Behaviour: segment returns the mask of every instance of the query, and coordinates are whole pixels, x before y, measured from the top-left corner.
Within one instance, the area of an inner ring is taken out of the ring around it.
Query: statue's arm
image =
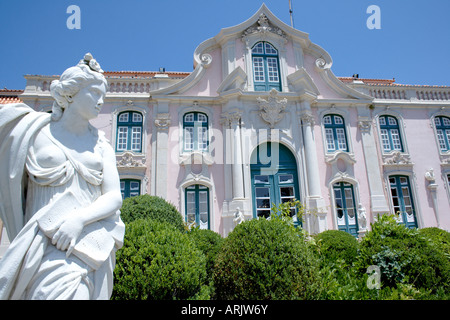
[[[113,149],[109,145],[104,148],[103,155],[103,172],[102,195],[88,207],[78,210],[76,214],[70,215],[60,227],[53,237],[52,242],[58,249],[63,250],[68,249],[68,255],[75,245],[75,243],[84,227],[90,223],[104,219],[116,213],[121,208],[122,202],[122,198],[120,190],[120,181],[116,165],[115,155]]]

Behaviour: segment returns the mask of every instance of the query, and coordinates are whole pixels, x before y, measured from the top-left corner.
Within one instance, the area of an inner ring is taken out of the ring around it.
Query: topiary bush
[[[313,299],[318,296],[319,288],[318,260],[309,249],[305,241],[293,227],[281,219],[253,219],[240,224],[227,236],[217,256],[213,276],[217,299],[241,299],[245,300],[278,299]]]
[[[358,258],[355,264],[363,274],[370,265],[376,265],[380,268],[382,285],[394,288],[401,284],[408,284],[422,290],[428,290],[432,293],[439,291],[448,292],[450,284],[450,261],[441,250],[425,237],[416,229],[408,229],[404,225],[398,224],[394,217],[390,215],[383,215],[379,217],[378,221],[372,224],[372,230],[367,233],[360,243],[360,247]]]
[[[185,233],[179,231],[174,226],[151,219],[138,219],[127,224],[123,248],[116,253],[117,262],[114,272],[114,284],[112,299],[117,300],[149,300],[186,299],[198,296],[206,280],[206,259],[202,252],[198,249]]]
[[[183,218],[174,205],[171,204],[162,198],[155,196],[151,196],[147,194],[124,199],[121,211],[121,217],[125,224],[129,223],[137,219],[145,218],[146,219],[151,219],[171,224],[181,231],[184,231],[184,225]]]
[[[212,277],[212,272],[214,265],[216,257],[224,241],[221,235],[211,230],[197,228],[193,228],[187,233],[188,237],[192,240],[198,249],[202,251],[206,258],[206,269],[208,278]]]
[[[447,256],[450,260],[450,232],[444,230],[436,227],[429,227],[427,228],[419,229],[419,232],[424,236],[429,239],[437,246],[442,249],[442,250]]]
[[[317,249],[323,263],[335,262],[339,259],[342,259],[347,265],[351,265],[355,261],[357,254],[358,246],[358,242],[356,238],[350,234],[344,231],[338,230],[327,230],[317,235],[315,239],[316,241]]]

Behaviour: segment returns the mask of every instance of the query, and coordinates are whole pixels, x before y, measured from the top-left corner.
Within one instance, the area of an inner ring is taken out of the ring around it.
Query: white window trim
[[[124,106],[118,107],[113,110],[111,114],[112,118],[111,139],[111,145],[114,146],[114,150],[116,150],[117,143],[118,117],[120,113],[129,111],[133,112],[133,111],[141,113],[142,117],[142,121],[141,144],[141,151],[139,152],[131,150],[116,151],[116,155],[120,155],[129,152],[133,154],[146,156],[147,152],[147,125],[146,127],[147,119],[147,108],[136,106],[132,106]]]
[[[353,143],[351,135],[351,128],[349,119],[350,115],[348,111],[340,108],[332,107],[331,109],[327,108],[322,111],[318,114],[320,121],[321,130],[322,134],[323,148],[324,154],[329,157],[338,153],[342,152],[347,153],[353,157],[354,157],[354,152]],[[344,122],[344,127],[347,141],[347,145],[348,151],[338,150],[328,151],[327,143],[325,126],[324,119],[327,115],[331,115],[333,114],[338,115],[342,117]]]

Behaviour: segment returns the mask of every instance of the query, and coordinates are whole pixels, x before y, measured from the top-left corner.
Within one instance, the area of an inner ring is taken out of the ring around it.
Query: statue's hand
[[[67,250],[67,258],[71,253],[75,245],[76,241],[83,230],[84,226],[80,218],[76,215],[72,215],[62,223],[58,230],[54,235],[52,239],[52,244],[56,246],[60,250],[64,251]]]

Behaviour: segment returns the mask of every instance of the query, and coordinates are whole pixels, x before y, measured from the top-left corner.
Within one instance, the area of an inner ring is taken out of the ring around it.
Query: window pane
[[[269,188],[255,188],[256,197],[259,198],[270,198],[270,195]]]
[[[192,113],[188,113],[190,114],[186,114],[184,120],[186,122],[194,122],[194,114]]]
[[[121,122],[128,122],[129,115],[128,111],[127,113],[123,113],[119,115],[119,117],[118,121]]]
[[[293,175],[289,174],[284,174],[286,175],[280,175],[279,178],[279,183],[292,183],[294,182]]]
[[[443,125],[446,126],[450,126],[450,119],[445,117],[442,118],[443,122]]]
[[[267,58],[268,72],[269,83],[270,82],[279,82],[278,69],[278,65],[277,58]]]
[[[128,128],[126,127],[118,127],[117,146],[117,150],[121,150],[119,151],[126,150],[127,148],[128,130]]]
[[[253,61],[254,81],[257,82],[263,82],[265,81],[264,70],[264,65],[263,58],[261,57],[253,57]]]
[[[388,117],[388,124],[392,126],[396,126],[397,125],[397,121],[396,119],[392,117]]]
[[[447,149],[445,141],[444,133],[443,130],[439,129],[435,132],[437,132],[437,136],[439,144],[441,151],[443,151]]]
[[[387,151],[391,150],[390,140],[389,139],[388,130],[386,129],[381,129],[381,138],[384,152],[385,151]]]
[[[141,150],[141,127],[132,127],[132,145],[131,149],[134,151],[138,151]]]
[[[130,184],[130,190],[139,190],[140,187],[140,183],[136,181],[131,181]]]
[[[433,120],[435,121],[435,125],[437,126],[441,126],[441,121],[439,117],[437,117]]]
[[[264,53],[263,48],[263,44],[264,43],[260,42],[258,44],[253,47],[252,52],[252,53],[257,54],[262,54]]]
[[[342,128],[337,128],[336,130],[338,145],[338,149],[341,150],[346,150],[347,148],[345,133],[344,129]]]
[[[324,124],[328,125],[326,124],[332,124],[331,117],[332,116],[325,116],[324,119]]]
[[[199,128],[198,129],[198,149],[201,150],[206,150],[207,148],[207,143],[208,139],[207,134],[207,128],[205,127],[201,127]]]
[[[398,129],[391,129],[391,133],[393,145],[393,149],[396,150],[401,150],[401,144],[400,137]]]
[[[327,146],[327,149],[330,150],[335,150],[335,146],[333,130],[328,128],[326,129],[325,130]]]
[[[290,197],[288,198],[293,198],[294,196],[294,188],[292,187],[281,187],[280,190],[280,194],[281,198]]]
[[[269,181],[269,176],[265,175],[255,175],[254,178],[254,183],[268,183]]]
[[[265,46],[266,54],[272,54],[276,55],[278,53],[276,49],[270,44],[269,43],[265,43]]]
[[[192,150],[193,148],[193,127],[188,127],[186,128],[185,129],[185,133],[184,137],[185,141],[185,150]]]
[[[142,115],[140,113],[134,112],[133,113],[133,117],[132,121],[135,122],[142,122]]]
[[[338,116],[334,116],[335,124],[343,124],[343,120],[342,117]]]
[[[380,126],[386,125],[385,117],[380,117],[379,120]]]
[[[207,123],[208,119],[207,121],[207,116],[203,114],[199,113],[198,116],[198,121],[203,123]]]

